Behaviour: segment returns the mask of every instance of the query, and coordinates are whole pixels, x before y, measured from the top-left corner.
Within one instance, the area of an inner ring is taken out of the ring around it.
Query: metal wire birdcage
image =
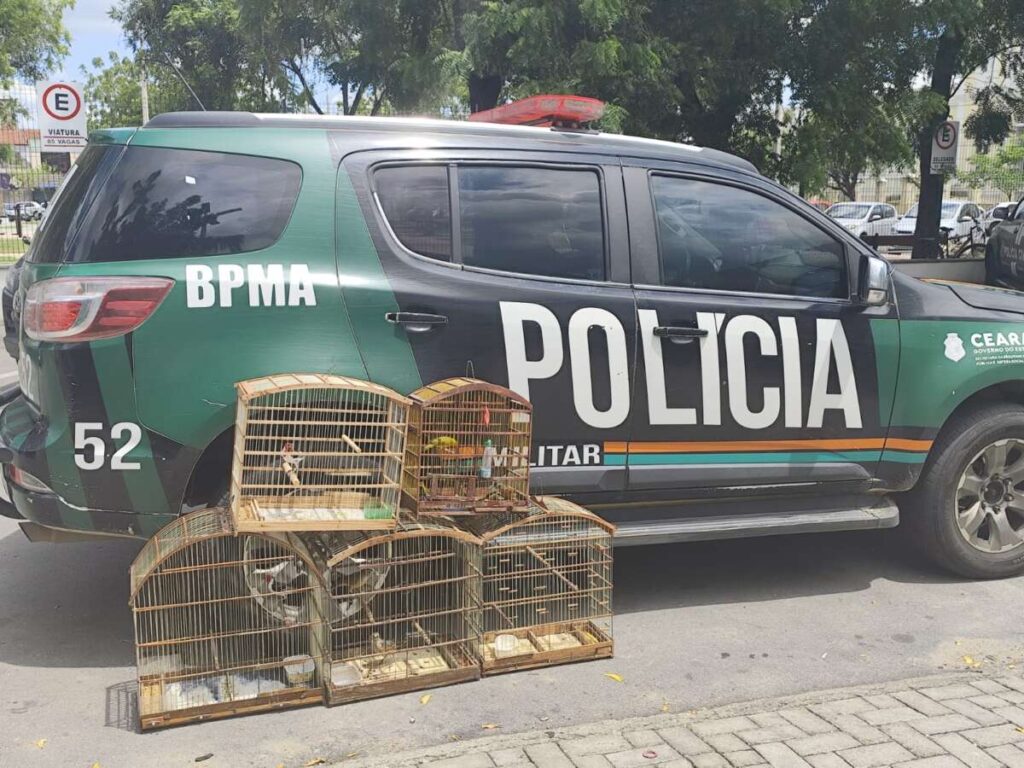
[[[483,629],[480,651],[484,675],[549,665],[612,656],[612,537],[615,527],[576,504],[554,497],[538,497],[534,508],[527,516],[511,514],[487,518],[467,518],[459,522],[483,540],[482,565]]]
[[[387,533],[340,534],[326,564],[325,578],[333,607],[325,681],[328,703],[340,703],[475,679],[479,677],[478,644],[480,629],[480,540],[442,519],[423,523],[401,520],[396,531]]]
[[[495,512],[524,511],[529,509],[529,457],[532,429],[531,403],[510,390],[475,379],[452,378],[423,387],[412,394],[406,457],[403,473],[403,497],[407,505],[419,515],[458,515]]]
[[[139,718],[143,730],[236,715],[320,703],[323,699],[321,678],[326,626],[322,611],[323,590],[301,541],[290,535],[235,535],[226,509],[208,509],[190,513],[169,524],[146,543],[131,567],[131,595],[137,657]]]
[[[232,513],[238,531],[320,531],[354,529],[393,529],[401,500],[401,482],[409,401],[386,387],[345,377],[316,374],[284,374],[237,383],[238,403],[232,474]]]

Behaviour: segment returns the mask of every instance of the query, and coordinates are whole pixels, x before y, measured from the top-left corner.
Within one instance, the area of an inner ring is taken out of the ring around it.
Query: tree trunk
[[[939,253],[939,229],[943,196],[944,175],[931,175],[931,160],[933,136],[936,129],[949,115],[949,101],[953,79],[963,44],[963,38],[959,31],[947,30],[940,39],[937,47],[930,88],[945,99],[945,108],[934,116],[922,129],[919,134],[920,175],[921,183],[914,237],[912,258],[936,258]]]
[[[468,80],[470,111],[475,112],[491,109],[497,105],[504,79],[498,75],[486,75],[474,72],[469,74]]]

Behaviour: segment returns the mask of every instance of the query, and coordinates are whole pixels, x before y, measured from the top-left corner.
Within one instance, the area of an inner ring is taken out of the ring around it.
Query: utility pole
[[[148,83],[145,69],[141,70],[140,82],[142,117],[142,124],[144,125],[150,120],[149,104]]]

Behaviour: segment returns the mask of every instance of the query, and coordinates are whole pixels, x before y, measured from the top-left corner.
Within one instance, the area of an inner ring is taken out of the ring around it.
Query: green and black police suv
[[[531,481],[535,492],[570,496],[617,523],[619,544],[895,526],[900,518],[939,563],[969,577],[998,577],[1024,571],[1024,296],[1013,291],[920,281],[895,272],[858,239],[738,158],[708,149],[572,130],[420,120],[209,113],[162,114],[142,128],[94,132],[33,240],[16,293],[21,373],[0,420],[3,514],[18,519],[31,538],[50,540],[88,534],[146,537],[183,511],[224,501],[229,471],[236,381],[279,372],[331,372],[378,382],[405,394],[428,382],[469,372],[528,396],[536,409]]]

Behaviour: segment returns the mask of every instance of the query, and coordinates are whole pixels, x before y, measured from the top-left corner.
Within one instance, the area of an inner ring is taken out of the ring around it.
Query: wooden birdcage
[[[506,515],[489,518],[463,518],[460,523],[483,540],[482,567],[483,629],[480,651],[484,675],[549,665],[612,656],[612,525],[574,503],[554,497],[537,497],[534,509],[527,515]]]
[[[328,702],[334,704],[460,682],[479,678],[478,644],[480,629],[480,540],[442,519],[420,523],[401,519],[397,530],[388,533],[372,532],[341,535],[328,561],[325,578],[333,607],[325,680]]]
[[[293,535],[235,535],[226,509],[206,509],[183,515],[148,540],[131,567],[131,606],[133,612],[138,673],[138,708],[142,730],[231,716],[323,702],[322,674],[326,627],[321,606],[324,591],[307,552]]]
[[[453,515],[529,510],[529,459],[532,429],[532,413],[530,403],[512,391],[499,386],[468,378],[452,378],[423,387],[412,394],[406,457],[403,473],[403,491],[406,504],[419,515]]]
[[[340,376],[316,374],[283,374],[237,383],[238,399],[233,468],[231,509],[238,531],[314,531],[394,528],[398,513],[409,401],[386,387]]]

